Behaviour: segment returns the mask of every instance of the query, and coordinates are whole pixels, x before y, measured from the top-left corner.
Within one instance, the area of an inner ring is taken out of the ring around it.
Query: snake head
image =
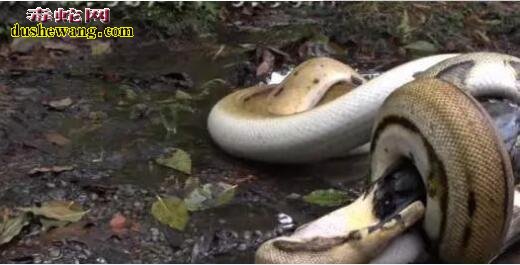
[[[377,256],[397,237],[420,220],[424,213],[424,205],[419,201],[413,202],[384,220],[378,219],[371,210],[374,196],[374,192],[370,192],[367,196],[363,196],[350,205],[339,209],[323,217],[301,227],[291,236],[272,239],[262,244],[256,253],[255,263],[368,263]]]
[[[297,66],[268,96],[268,104],[267,109],[269,113],[276,115],[290,115],[306,111],[314,107],[319,103],[331,99],[323,98],[327,94],[331,94],[332,99],[347,92],[356,87],[366,82],[365,79],[350,67],[334,59],[323,57],[311,59]]]

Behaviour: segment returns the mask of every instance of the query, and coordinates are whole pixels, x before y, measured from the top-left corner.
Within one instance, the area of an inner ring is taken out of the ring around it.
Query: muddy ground
[[[0,199],[3,216],[17,216],[20,207],[36,206],[51,200],[73,201],[88,211],[80,220],[61,227],[47,229],[35,218],[7,243],[0,245],[0,262],[5,263],[253,263],[254,251],[262,241],[284,233],[333,209],[310,204],[300,198],[313,190],[333,188],[346,191],[351,200],[364,188],[368,159],[361,156],[299,166],[271,165],[242,160],[227,155],[211,142],[205,124],[209,109],[222,97],[233,90],[263,81],[273,70],[281,71],[313,56],[331,56],[348,63],[365,73],[382,71],[415,57],[434,53],[488,50],[520,56],[520,3],[327,3],[302,6],[234,5],[213,3],[182,9],[167,3],[145,8],[117,6],[112,8],[112,20],[115,25],[133,25],[136,38],[87,40],[67,39],[14,40],[6,35],[10,24],[24,20],[28,3],[2,4],[0,29],[4,28],[0,50]],[[202,183],[222,182],[237,186],[234,198],[225,205],[191,213],[187,227],[181,232],[159,222],[151,214],[152,203],[160,196],[183,196],[183,184],[190,176],[199,178]],[[156,164],[155,159],[172,149],[179,148],[190,154],[193,165],[190,175]],[[122,18],[125,13],[132,13],[134,19]],[[293,226],[287,224],[287,214],[292,220]],[[44,168],[50,172],[34,172]]]

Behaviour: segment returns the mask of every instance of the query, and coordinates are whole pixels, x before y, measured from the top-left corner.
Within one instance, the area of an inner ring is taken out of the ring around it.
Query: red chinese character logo
[[[28,9],[26,14],[26,18],[32,22],[47,22],[45,21],[51,20],[52,22],[52,11],[48,8],[42,9],[44,8],[38,7],[33,9]]]
[[[66,21],[71,22],[82,22],[82,15],[83,11],[75,9],[76,8],[71,8],[69,9],[68,20]]]
[[[69,10],[66,10],[62,8],[58,8],[58,9],[54,11],[54,18],[55,22],[82,22],[82,16],[81,16],[83,12],[74,8],[69,8]]]
[[[54,21],[56,22],[60,22],[67,21],[69,12],[68,10],[64,10],[63,8],[58,8],[58,9],[54,11]]]
[[[91,20],[96,21],[98,20],[102,22],[102,23],[106,23],[110,22],[110,8],[96,9],[85,8],[85,22],[87,23],[91,21]]]

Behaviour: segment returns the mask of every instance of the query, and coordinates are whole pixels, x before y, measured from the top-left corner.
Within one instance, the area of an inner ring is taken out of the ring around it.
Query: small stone
[[[92,252],[88,249],[83,249],[84,254],[87,256],[91,256],[92,254]]]
[[[112,218],[110,222],[110,227],[111,225],[112,230],[116,230],[118,231],[126,227],[126,219],[122,214],[118,213],[116,213]]]
[[[47,182],[49,183],[46,183],[46,186],[49,188],[54,188],[57,186],[53,183],[51,182]]]
[[[160,232],[158,228],[150,228],[150,230],[152,237],[152,241],[156,242],[160,240],[159,239]]]
[[[29,238],[27,239],[23,242],[24,245],[29,247],[32,246],[33,241]]]
[[[54,258],[59,258],[61,255],[61,250],[59,248],[55,247],[52,247],[48,249],[49,253],[49,255],[50,257],[56,259]]]
[[[105,112],[99,111],[93,111],[88,114],[89,119],[96,121],[99,121],[107,118],[108,116]]]
[[[107,262],[105,258],[103,257],[97,257],[95,261],[96,261],[96,263],[106,264]]]
[[[284,213],[279,213],[277,217],[278,217],[278,223],[279,223],[281,228],[284,229],[291,229],[294,227],[294,223],[292,217]]]
[[[247,245],[243,243],[239,244],[237,248],[239,251],[243,251],[247,249]]]
[[[38,254],[37,256],[33,256],[33,258],[32,262],[36,264],[38,264],[42,263],[42,259]]]
[[[244,230],[243,236],[244,240],[248,241],[251,240],[252,234],[252,232],[248,230],[246,230],[245,232]]]
[[[91,193],[90,195],[90,199],[93,201],[97,200],[99,197],[100,196],[96,193]]]
[[[288,195],[287,194],[286,198],[292,200],[299,200],[301,197],[301,195],[296,193],[292,193]]]

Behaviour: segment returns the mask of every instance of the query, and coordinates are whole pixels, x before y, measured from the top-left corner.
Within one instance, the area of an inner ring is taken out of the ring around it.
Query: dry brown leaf
[[[59,146],[64,146],[69,144],[70,142],[70,140],[64,136],[56,132],[49,132],[45,134],[45,136],[46,140],[53,144],[55,144]]]
[[[71,98],[69,97],[68,97],[61,99],[57,100],[53,100],[49,102],[48,101],[48,106],[56,110],[63,110],[70,106],[73,102]]]
[[[73,170],[75,168],[72,166],[52,166],[50,167],[39,167],[31,169],[28,173],[29,175],[33,175],[39,173],[45,173],[49,172],[58,173],[62,172],[67,171]]]

